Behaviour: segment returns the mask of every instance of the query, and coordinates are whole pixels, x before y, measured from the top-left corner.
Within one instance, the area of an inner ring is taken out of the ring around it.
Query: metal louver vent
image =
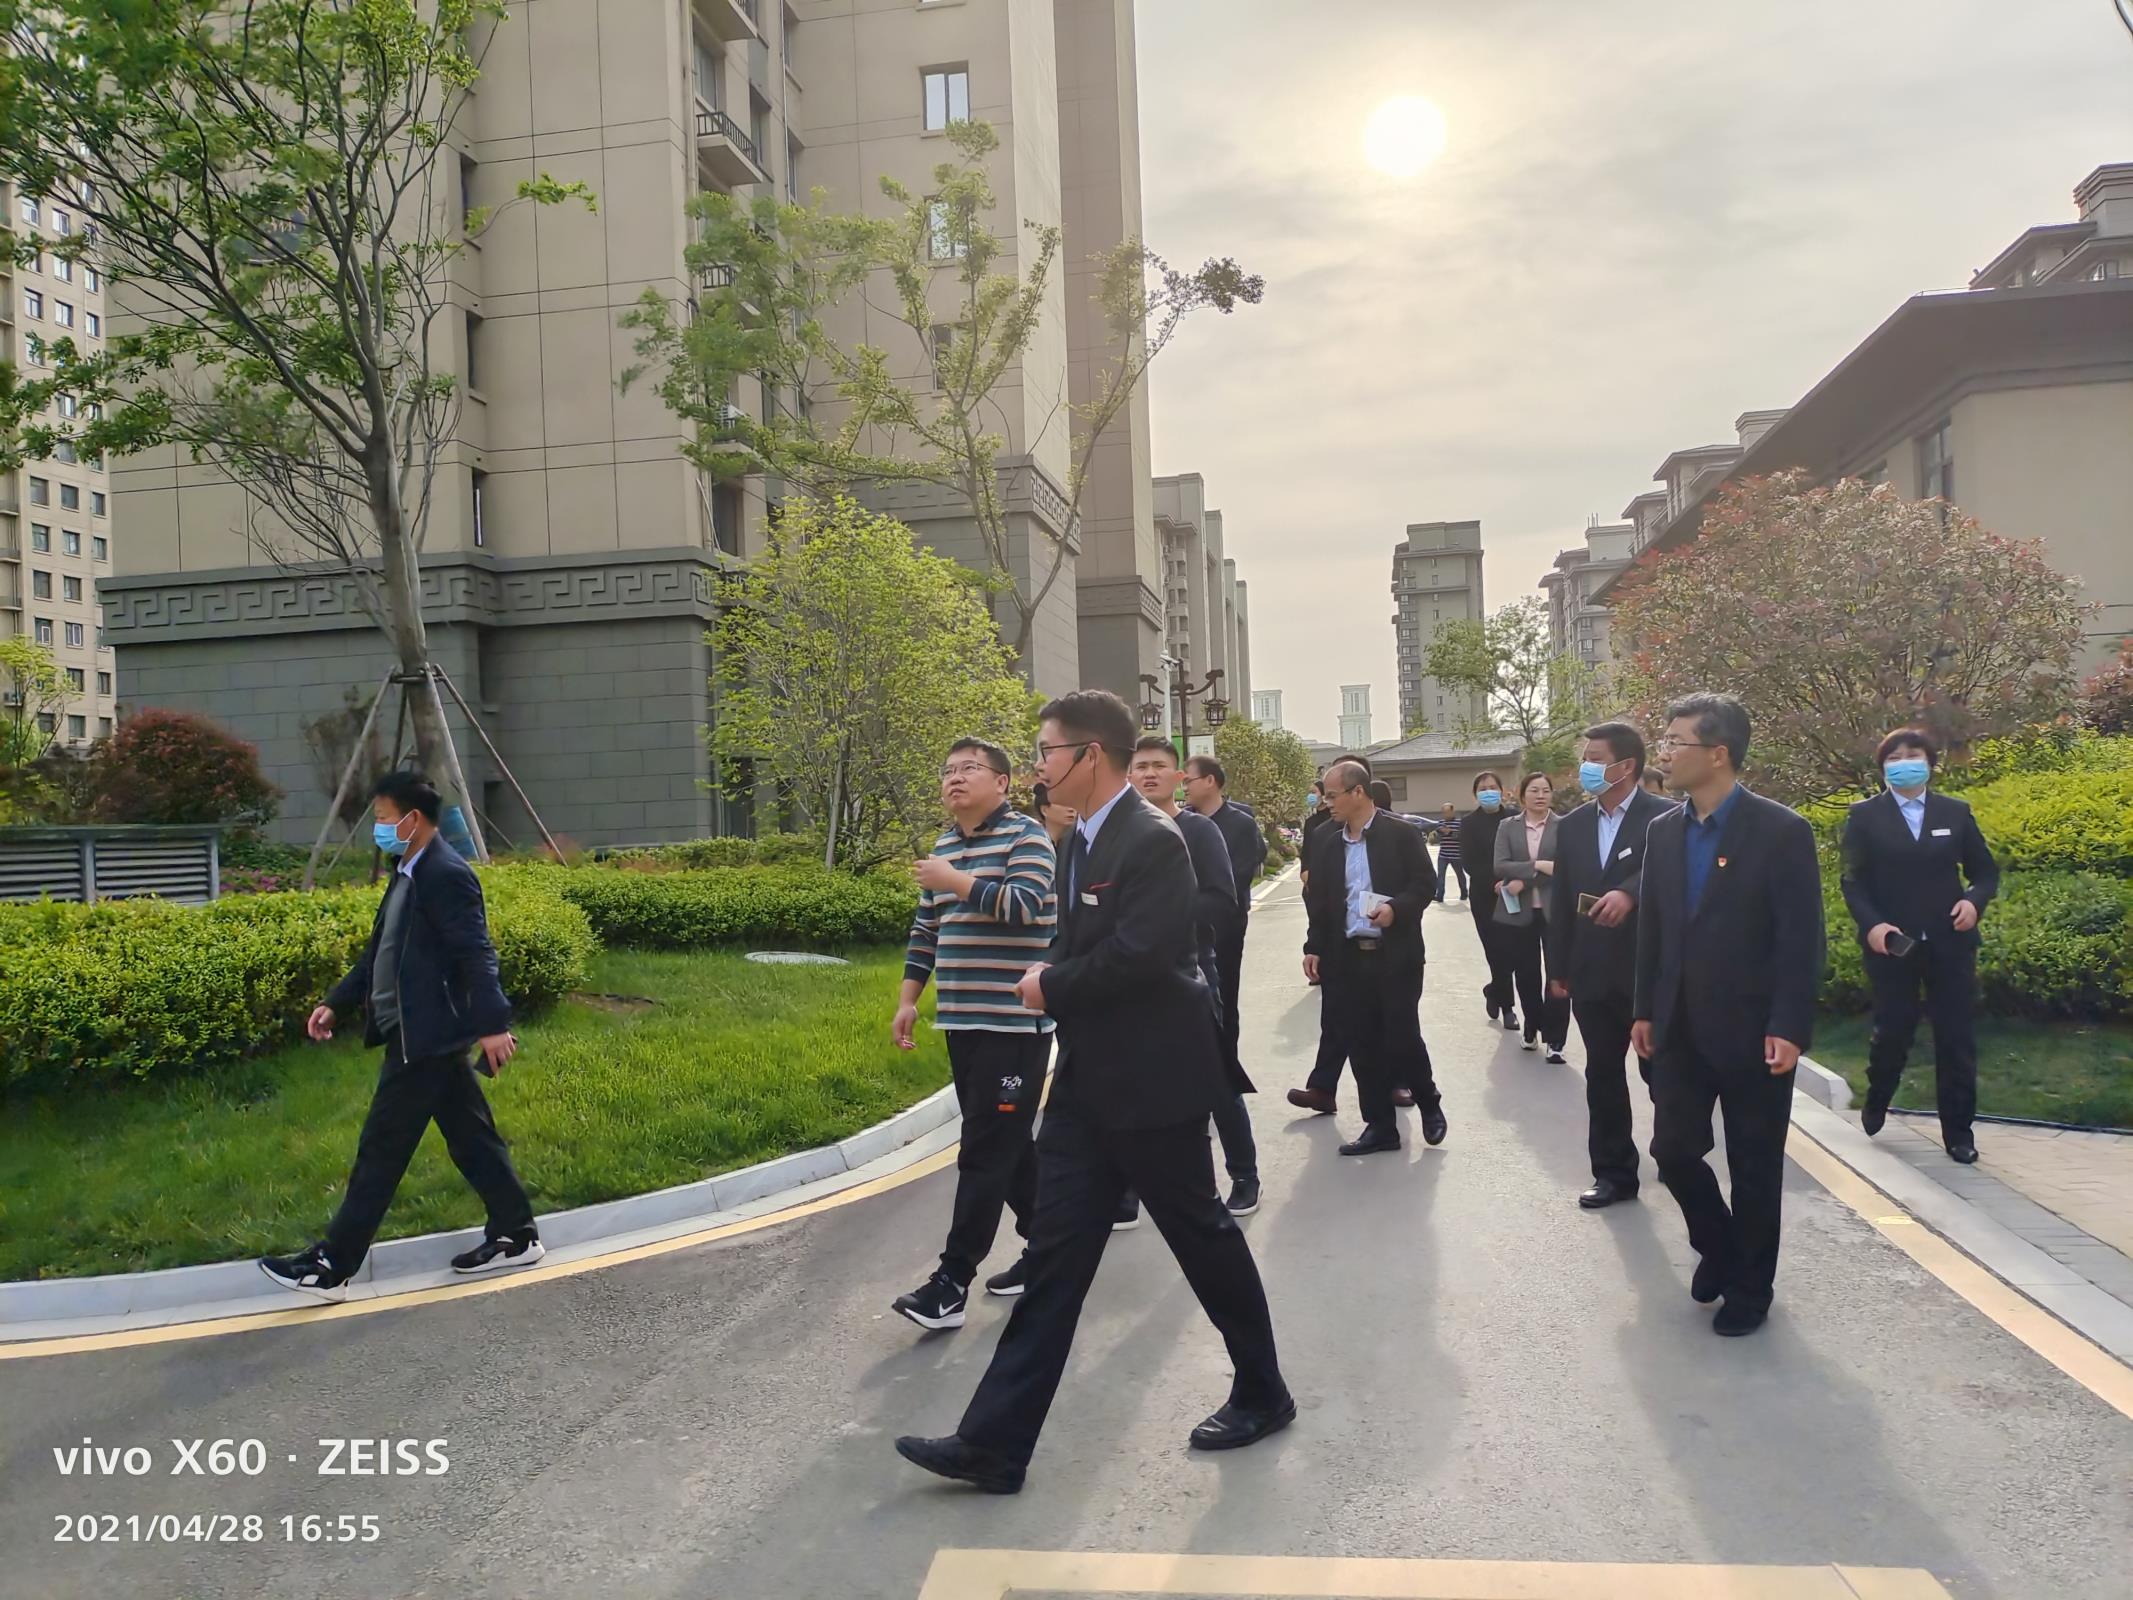
[[[150,896],[187,904],[205,903],[212,898],[212,880],[209,853],[204,840],[165,840],[157,841],[98,842],[94,851],[95,889],[98,900]]]
[[[0,902],[33,902],[48,896],[56,900],[79,902],[85,899],[83,852],[77,843],[39,841],[35,842],[0,842]]]

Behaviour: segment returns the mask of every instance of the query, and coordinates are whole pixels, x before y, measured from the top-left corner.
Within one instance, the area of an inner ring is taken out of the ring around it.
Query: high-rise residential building
[[[1339,721],[1339,742],[1344,751],[1367,752],[1373,741],[1371,705],[1371,686],[1366,685],[1344,685],[1340,686],[1341,706]]]
[[[64,701],[38,718],[62,747],[79,749],[112,732],[118,704],[115,660],[99,608],[99,585],[112,573],[116,548],[110,478],[104,461],[84,458],[64,444],[55,456],[0,475],[0,637],[24,635],[49,648],[64,681]],[[36,248],[33,260],[0,251],[0,335],[7,339],[7,358],[32,379],[51,364],[47,349],[66,339],[88,354],[103,349],[107,308],[98,267],[54,252],[54,243],[78,235],[79,223],[69,197],[27,194],[17,184],[0,184],[14,241]],[[80,416],[75,400],[62,396],[47,415],[56,423]],[[0,695],[13,696],[12,688],[0,683]]]
[[[1629,564],[1635,532],[1632,524],[1600,525],[1596,523],[1586,528],[1582,544],[1559,552],[1552,571],[1542,577],[1540,587],[1548,597],[1551,639],[1555,655],[1573,657],[1595,668],[1611,660],[1609,611],[1591,598],[1598,585]]]
[[[1197,472],[1153,479],[1153,519],[1162,543],[1165,614],[1164,653],[1197,685],[1215,670],[1223,673],[1218,693],[1241,714],[1250,701],[1248,586],[1238,578],[1237,562],[1225,554],[1223,513],[1207,505],[1204,479]]]
[[[1414,523],[1394,552],[1392,590],[1398,609],[1393,618],[1399,679],[1399,709],[1403,735],[1424,731],[1448,732],[1486,723],[1484,697],[1449,687],[1426,671],[1429,649],[1445,623],[1485,618],[1481,532],[1479,521]]]
[[[1697,472],[1685,473],[1683,456],[1670,457],[1664,514],[1639,520],[1638,548],[1672,549],[1698,536],[1705,504],[1729,480],[1798,469],[1819,483],[1848,477],[1886,485],[1907,498],[1944,498],[2003,538],[2039,541],[2050,564],[2080,578],[2085,598],[2099,608],[2089,623],[2081,666],[2098,666],[2133,627],[2133,452],[2125,448],[2133,436],[2133,162],[2095,168],[2073,191],[2076,219],[2027,229],[1961,290],[1917,295],[1906,301],[1788,411],[1749,413],[1740,420],[1738,447],[1721,447]],[[1593,595],[1603,605],[1617,575]]]
[[[1254,723],[1268,731],[1280,731],[1284,729],[1283,712],[1283,691],[1278,689],[1264,690],[1254,689],[1250,699],[1251,717]]]
[[[678,304],[701,290],[685,265],[689,197],[702,190],[800,198],[819,186],[833,209],[879,211],[884,176],[925,193],[952,119],[988,120],[1001,136],[991,167],[1005,272],[1026,268],[1027,222],[1061,226],[1065,237],[1029,354],[996,388],[1016,575],[1040,584],[1064,535],[1066,563],[1038,615],[1028,661],[1040,691],[1092,683],[1137,698],[1140,673],[1161,671],[1164,596],[1148,475],[1147,399],[1140,395],[1100,441],[1077,529],[1066,530],[1067,404],[1089,399],[1110,344],[1093,296],[1092,255],[1141,229],[1132,0],[510,0],[462,118],[452,175],[471,204],[502,200],[536,171],[588,184],[599,207],[513,208],[455,268],[452,343],[469,391],[463,424],[441,471],[426,544],[424,586],[434,656],[466,693],[551,829],[588,845],[750,830],[751,805],[714,795],[706,746],[715,573],[759,551],[782,486],[764,475],[712,487],[680,457],[683,431],[649,386],[617,387],[636,354],[621,317],[648,288]],[[242,490],[167,452],[128,461],[113,476],[134,528],[106,602],[128,702],[206,710],[258,744],[268,773],[288,791],[281,830],[307,837],[327,807],[304,728],[380,681],[389,656],[344,579],[280,569],[251,533]],[[940,552],[984,566],[968,516],[953,501],[901,490],[874,497]],[[469,728],[455,726],[476,802],[506,840],[525,841],[531,826]],[[934,382],[929,341],[832,323],[883,347],[906,382]],[[745,379],[730,403],[759,414],[800,400]],[[951,262],[942,263],[942,326],[952,338]]]

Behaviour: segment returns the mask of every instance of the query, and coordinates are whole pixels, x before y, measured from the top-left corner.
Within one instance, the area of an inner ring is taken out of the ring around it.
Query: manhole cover
[[[782,965],[809,965],[838,966],[850,964],[843,958],[817,953],[782,951],[748,952],[746,959],[755,963]]]

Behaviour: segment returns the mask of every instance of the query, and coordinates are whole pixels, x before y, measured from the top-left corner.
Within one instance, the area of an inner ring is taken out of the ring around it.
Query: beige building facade
[[[1593,668],[1605,667],[1613,658],[1608,609],[1593,599],[1596,590],[1617,572],[1626,568],[1631,558],[1635,529],[1633,524],[1589,525],[1582,543],[1558,554],[1552,571],[1542,577],[1540,585],[1548,601],[1552,647],[1557,657],[1572,657]]]
[[[1237,561],[1226,553],[1224,513],[1207,505],[1206,485],[1200,473],[1187,473],[1152,480],[1153,517],[1163,553],[1164,652],[1172,668],[1160,675],[1167,685],[1174,670],[1197,686],[1218,670],[1222,675],[1218,693],[1239,716],[1251,705],[1249,586],[1239,578]]]
[[[117,702],[115,657],[98,606],[98,583],[112,573],[117,556],[110,475],[104,462],[83,457],[67,446],[56,456],[0,475],[0,637],[24,636],[49,649],[65,683],[62,701],[38,714],[42,729],[66,749],[81,750],[113,730]],[[29,379],[51,365],[45,350],[65,339],[89,353],[102,350],[107,310],[102,280],[96,266],[56,254],[53,248],[79,231],[69,199],[28,194],[10,182],[0,186],[13,239],[39,245],[35,260],[25,264],[0,251],[0,326],[11,359]],[[55,424],[77,415],[73,401],[63,399],[48,416]],[[13,720],[13,704],[0,713],[0,720]],[[0,684],[0,694],[12,698],[14,689]]]
[[[783,486],[761,475],[713,487],[682,459],[683,431],[648,385],[620,386],[636,337],[620,320],[648,289],[677,305],[708,289],[686,267],[689,197],[704,190],[799,199],[820,187],[832,208],[882,214],[885,175],[925,192],[953,119],[992,121],[1004,271],[1021,268],[1025,220],[1063,227],[1066,238],[1033,346],[998,388],[1017,580],[1033,589],[1064,558],[1030,645],[1036,687],[1051,693],[1088,681],[1135,698],[1141,671],[1159,671],[1164,616],[1143,394],[1102,440],[1078,526],[1066,527],[1067,405],[1085,398],[1109,346],[1082,262],[1141,227],[1132,0],[511,0],[459,127],[458,203],[499,204],[537,172],[588,185],[599,207],[511,208],[455,268],[450,360],[468,387],[463,425],[440,473],[423,572],[433,646],[553,830],[588,845],[750,830],[752,809],[707,787],[715,574],[759,551]],[[259,745],[270,775],[288,791],[283,832],[306,837],[327,805],[305,728],[379,682],[387,654],[343,579],[286,570],[256,538],[242,491],[168,455],[128,460],[112,476],[132,538],[104,591],[124,703],[207,710]],[[980,569],[987,563],[967,513],[925,494],[879,495],[880,506],[911,522],[921,542]],[[469,728],[457,729],[477,803],[507,841],[526,842],[532,827]],[[928,345],[853,306],[835,332],[882,346],[905,382],[933,383]],[[768,416],[802,398],[749,379],[730,396],[733,406]],[[952,262],[937,283],[944,326],[952,323]]]
[[[1479,726],[1487,720],[1482,697],[1451,688],[1426,672],[1429,650],[1439,631],[1448,622],[1485,619],[1481,526],[1478,521],[1412,524],[1394,552],[1392,590],[1397,609],[1392,621],[1396,634],[1401,733],[1420,730],[1450,732],[1464,725]]]

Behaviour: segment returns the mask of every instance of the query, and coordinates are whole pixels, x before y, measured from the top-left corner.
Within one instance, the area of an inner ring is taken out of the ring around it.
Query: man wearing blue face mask
[[[385,1055],[343,1201],[323,1240],[296,1256],[262,1258],[262,1272],[287,1288],[329,1302],[341,1301],[431,1120],[436,1122],[454,1164],[479,1194],[488,1212],[484,1242],[452,1259],[455,1272],[475,1274],[532,1265],[544,1255],[527,1196],[474,1073],[493,1076],[515,1053],[510,1004],[500,988],[497,956],[487,931],[481,886],[470,865],[437,833],[442,801],[435,789],[415,774],[403,771],[387,775],[374,789],[374,841],[396,863],[363,956],[308,1019],[307,1032],[314,1041],[330,1041],[338,1018],[359,1006],[365,1010],[365,1044],[384,1047]]]
[[[1957,1163],[1973,1164],[1977,1064],[1973,1019],[1979,920],[1998,889],[1998,867],[1966,802],[1928,791],[1940,751],[1929,733],[1905,727],[1886,736],[1876,754],[1888,788],[1850,807],[1843,842],[1842,890],[1858,930],[1874,998],[1867,1098],[1861,1124],[1869,1135],[1879,1133],[1899,1083],[1922,1010],[1932,1024],[1937,1104],[1945,1148]]]
[[[1514,940],[1509,930],[1497,924],[1492,905],[1499,903],[1494,893],[1476,894],[1474,922],[1491,975],[1482,992],[1491,1020],[1500,1018],[1505,1032],[1518,1032],[1519,1024],[1516,1013]],[[1461,860],[1474,863],[1477,875],[1493,860],[1496,833],[1510,814],[1503,804],[1503,780],[1493,770],[1478,773],[1472,785],[1477,806],[1458,821],[1458,838]]]

